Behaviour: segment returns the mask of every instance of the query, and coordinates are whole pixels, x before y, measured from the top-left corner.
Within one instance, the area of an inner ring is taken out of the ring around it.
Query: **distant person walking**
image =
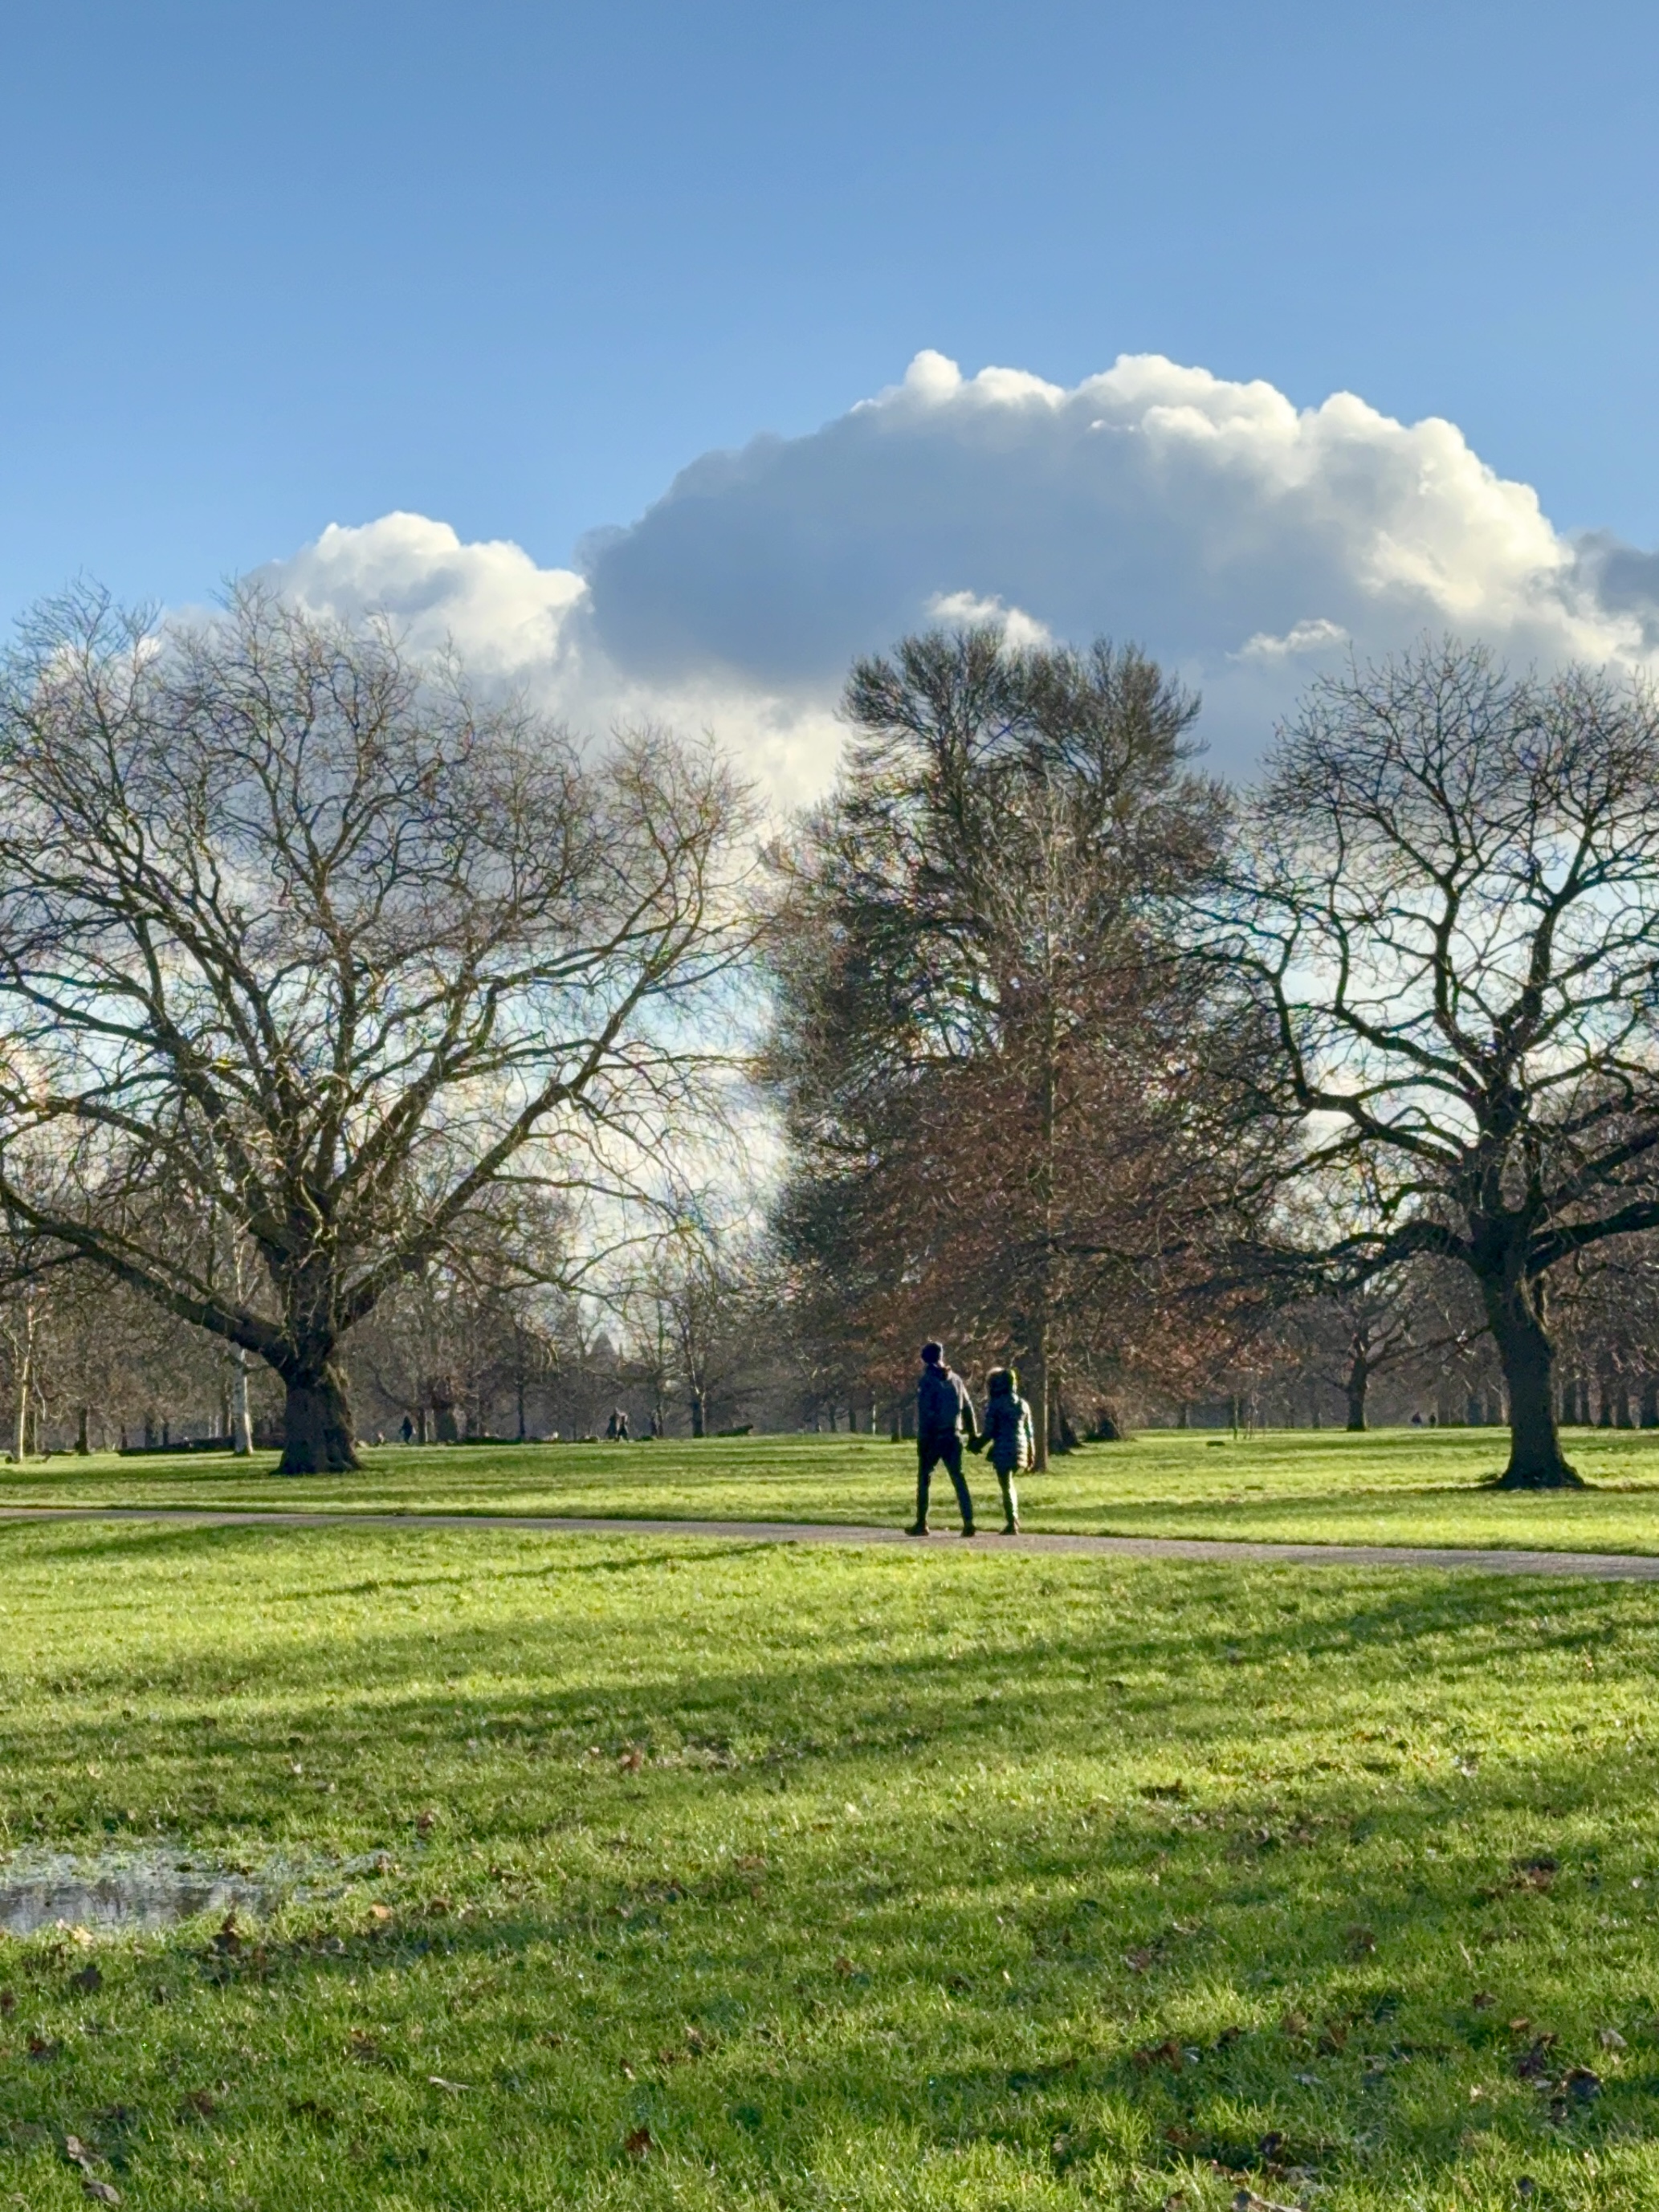
[[[997,1474],[1005,1515],[1004,1534],[1018,1534],[1019,1527],[1015,1475],[1032,1466],[1035,1453],[1034,1428],[1030,1406],[1018,1394],[1018,1373],[1012,1369],[996,1369],[988,1375],[984,1425],[987,1452]]]
[[[916,1516],[908,1534],[926,1536],[931,1477],[933,1466],[943,1463],[951,1479],[963,1517],[962,1535],[971,1538],[975,1533],[972,1502],[963,1469],[963,1443],[977,1449],[978,1439],[972,1402],[963,1382],[945,1364],[941,1344],[931,1340],[921,1348],[921,1369],[917,1394],[918,1474]]]

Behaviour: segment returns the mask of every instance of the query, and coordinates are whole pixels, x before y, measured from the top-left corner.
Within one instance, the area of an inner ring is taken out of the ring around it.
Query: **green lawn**
[[[1024,1521],[1031,1528],[1332,1541],[1651,1551],[1659,1550],[1659,1434],[1574,1431],[1568,1449],[1594,1487],[1589,1492],[1531,1497],[1494,1493],[1480,1486],[1502,1467],[1506,1440],[1498,1431],[1394,1429],[1352,1437],[1336,1431],[1279,1431],[1238,1440],[1152,1431],[1123,1445],[1089,1447],[1022,1486]],[[268,1454],[246,1468],[228,1457],[129,1460],[57,1458],[0,1474],[0,1502],[125,1502],[773,1519],[902,1522],[914,1509],[914,1447],[841,1435],[629,1444],[368,1450],[364,1472],[354,1477],[279,1480]],[[999,1525],[994,1478],[983,1461],[969,1467],[986,1524]],[[954,1515],[948,1483],[936,1485],[934,1523],[950,1527]]]
[[[0,1943],[0,2202],[43,2212],[88,2202],[61,2148],[71,2132],[129,2210],[592,2207],[1219,2209],[1240,2185],[1331,2212],[1642,2206],[1659,2202],[1659,1847],[1653,1832],[1659,1591],[1635,1586],[1030,1557],[957,1546],[865,1552],[455,1530],[269,1529],[60,1523],[0,1528],[0,1840],[120,1857],[149,1841],[302,1877],[313,1893],[259,1924],[88,1941],[73,1928]]]

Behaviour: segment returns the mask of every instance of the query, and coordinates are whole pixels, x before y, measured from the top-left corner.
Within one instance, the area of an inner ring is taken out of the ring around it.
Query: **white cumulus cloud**
[[[967,376],[940,354],[922,353],[901,382],[801,438],[768,437],[693,461],[635,525],[588,540],[585,568],[542,568],[511,544],[463,544],[447,526],[408,514],[328,532],[271,574],[310,601],[349,611],[383,604],[424,644],[448,635],[471,661],[524,684],[576,721],[662,719],[724,733],[778,799],[794,799],[823,785],[836,760],[835,699],[849,660],[929,622],[994,620],[1012,641],[1135,640],[1205,691],[1204,731],[1218,767],[1243,769],[1310,674],[1352,649],[1364,657],[1445,629],[1486,638],[1516,659],[1646,659],[1659,648],[1659,558],[1601,538],[1573,543],[1553,528],[1531,487],[1498,477],[1443,419],[1402,425],[1346,392],[1300,410],[1269,384],[1231,382],[1155,356],[1130,356],[1070,389],[1007,368]]]
[[[935,594],[926,605],[929,620],[949,627],[988,626],[999,629],[1008,645],[1018,650],[1051,644],[1052,634],[1046,626],[1017,607],[1006,608],[1000,599],[976,597],[973,592],[968,591]]]

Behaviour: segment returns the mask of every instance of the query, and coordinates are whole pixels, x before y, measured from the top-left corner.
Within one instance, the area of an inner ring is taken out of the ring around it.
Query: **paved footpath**
[[[964,1541],[956,1534],[937,1533],[925,1543],[893,1527],[763,1522],[356,1511],[237,1510],[140,1505],[0,1506],[0,1522],[140,1521],[211,1526],[516,1530],[557,1534],[713,1538],[749,1542],[902,1545],[918,1551],[963,1552]],[[1620,1553],[1322,1544],[1029,1533],[1008,1538],[988,1530],[974,1540],[974,1553],[1047,1553],[1310,1567],[1429,1569],[1501,1575],[1571,1577],[1611,1581],[1659,1582],[1659,1556]]]

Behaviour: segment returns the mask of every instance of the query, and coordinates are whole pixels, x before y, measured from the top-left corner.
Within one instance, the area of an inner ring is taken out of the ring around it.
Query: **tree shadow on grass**
[[[259,1990],[303,2014],[364,1988],[429,1975],[448,2002],[470,1986],[480,2097],[556,2110],[574,2160],[603,2163],[637,2127],[673,2153],[782,2188],[843,2142],[904,2136],[951,2158],[988,2146],[1048,2179],[1224,2166],[1273,2195],[1300,2185],[1542,2171],[1636,2156],[1656,2078],[1642,2027],[1659,1993],[1659,1949],[1648,1910],[1654,1761],[1641,1729],[1659,1655],[1659,1594],[1638,1586],[1026,1559],[932,1560],[689,1545],[676,1552],[496,1538],[499,1572],[434,1556],[428,1570],[338,1579],[338,1534],[327,1531],[313,1601],[372,1615],[262,1648],[163,1651],[155,1636],[100,1662],[101,1687],[137,1673],[194,1709],[143,1732],[163,1794],[206,1775],[216,1802],[204,1827],[245,1839],[354,1825],[399,1857],[382,1934],[349,1901],[301,1936],[180,1960],[207,1990]],[[146,1531],[139,1540],[80,1528],[52,1550],[59,1565],[213,1568],[227,1590],[272,1564],[262,1531]],[[100,1793],[70,1781],[107,1753],[108,1723],[52,1708],[50,1727],[12,1734],[13,1788],[50,1782],[64,1818],[92,1817]],[[510,1616],[408,1627],[372,1614],[376,1601],[419,1587],[449,1606],[470,1583]],[[283,1765],[295,1723],[345,1802],[301,1801]],[[204,1753],[199,1707],[217,1699],[216,1742]],[[387,2063],[418,2077],[419,2053],[399,2045]]]

